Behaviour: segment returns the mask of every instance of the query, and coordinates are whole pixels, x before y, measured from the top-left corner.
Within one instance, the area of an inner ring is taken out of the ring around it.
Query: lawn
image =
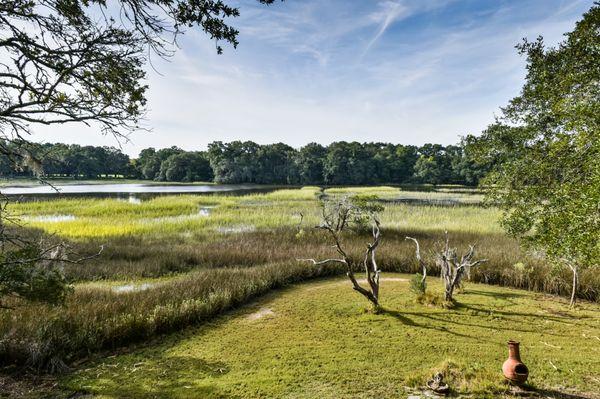
[[[412,192],[395,187],[304,188],[243,195],[171,195],[134,203],[113,199],[70,198],[13,204],[10,211],[22,220],[21,234],[51,234],[50,240],[64,240],[79,254],[91,254],[104,247],[103,255],[82,265],[65,264],[63,269],[75,288],[63,306],[21,303],[15,298],[6,302],[16,309],[0,312],[0,358],[3,364],[58,370],[95,354],[145,343],[192,326],[200,326],[201,335],[214,332],[220,337],[202,345],[213,351],[206,365],[173,361],[173,376],[163,388],[185,398],[181,385],[205,368],[207,375],[195,383],[231,395],[240,388],[244,398],[260,394],[263,385],[277,396],[277,390],[289,386],[298,390],[281,393],[293,397],[302,397],[299,386],[323,390],[323,397],[350,397],[367,385],[384,397],[407,385],[420,384],[425,376],[451,358],[468,381],[456,389],[497,392],[503,386],[488,373],[483,381],[469,376],[495,369],[488,363],[461,364],[462,352],[471,353],[474,345],[483,345],[478,350],[505,352],[506,336],[497,336],[499,331],[519,331],[527,322],[545,326],[546,334],[564,334],[566,342],[576,338],[596,345],[597,319],[589,318],[589,304],[570,314],[555,300],[534,301],[535,294],[488,286],[478,286],[479,291],[496,295],[470,293],[460,298],[466,305],[471,298],[476,309],[460,307],[452,311],[416,305],[406,293],[406,283],[384,282],[384,305],[392,312],[380,315],[363,314],[363,299],[341,284],[320,291],[312,300],[301,285],[270,297],[277,315],[290,314],[291,319],[273,317],[273,323],[286,322],[299,336],[285,335],[285,331],[256,331],[264,322],[250,323],[248,331],[228,332],[248,319],[229,314],[214,325],[214,318],[289,285],[342,274],[341,267],[314,268],[295,259],[310,257],[324,259],[335,255],[323,232],[313,228],[320,220],[319,198],[358,194],[379,196],[385,208],[381,215],[383,240],[378,252],[378,264],[385,273],[414,273],[421,270],[415,259],[414,244],[404,239],[408,235],[419,238],[430,275],[436,275],[435,254],[448,230],[452,245],[464,251],[470,243],[476,246],[477,256],[489,261],[470,272],[472,281],[565,295],[570,292],[570,272],[551,267],[540,254],[523,251],[516,240],[507,236],[497,222],[499,210],[477,206],[479,193],[449,186],[440,191]],[[358,346],[344,355],[336,353],[345,345],[365,344],[360,331],[377,326],[373,333],[382,339],[370,342],[368,349],[381,354],[393,347],[383,362],[399,362],[394,370],[380,370],[375,363],[364,370],[348,359],[360,358],[364,367],[368,355],[358,355]],[[551,375],[549,385],[531,380],[541,387],[559,387],[558,376],[566,378],[564,384],[589,392],[591,381],[576,365],[560,366],[560,353],[550,360],[563,374]],[[346,234],[341,238],[351,258],[361,259],[369,234],[363,231]],[[600,276],[588,271],[581,274],[580,291],[581,297],[597,301],[600,290]],[[165,338],[174,349],[180,337],[162,338],[146,351],[157,354],[144,363],[164,372]],[[157,375],[137,372],[140,358],[132,358],[130,378],[148,378],[124,385],[143,392]],[[530,350],[570,347],[550,338],[527,341]],[[100,380],[84,382],[82,373],[68,383],[77,389],[90,385],[109,393],[110,387]],[[243,379],[232,370],[249,347],[254,355],[242,373],[251,380]],[[294,342],[282,355],[272,353],[267,340],[281,333],[280,344]],[[294,358],[306,373],[326,373],[315,381],[280,363]],[[232,360],[215,360],[219,342],[223,349],[230,338]],[[212,375],[212,363],[226,362],[228,372]],[[121,383],[127,372],[122,369],[111,384]],[[481,327],[481,338],[475,343],[474,330]],[[261,337],[239,337],[255,330]],[[456,345],[456,356],[449,356],[450,345]],[[322,322],[320,335],[310,329]],[[366,374],[360,386],[353,379]],[[308,350],[313,339],[318,353]],[[280,381],[269,380],[269,369]],[[547,316],[553,306],[560,314]],[[342,339],[344,331],[351,332],[350,339]],[[243,380],[245,388],[230,385]],[[430,204],[430,199],[452,202]],[[328,356],[343,364],[326,362]],[[519,325],[507,324],[516,316]],[[330,373],[342,367],[335,379]],[[305,305],[285,311],[295,303]],[[444,343],[441,332],[452,339]],[[480,306],[495,308],[491,314]],[[493,324],[482,328],[482,320]],[[513,333],[511,338],[527,340]],[[253,348],[259,341],[264,348]],[[411,358],[418,352],[423,358]],[[579,329],[580,324],[592,330]]]
[[[571,312],[563,299],[523,291],[471,283],[457,297],[459,304],[454,310],[417,304],[408,289],[407,275],[385,274],[382,284],[382,301],[386,311],[381,314],[365,312],[365,299],[353,292],[346,278],[334,278],[296,285],[270,294],[248,305],[224,315],[198,328],[191,328],[121,355],[97,358],[61,380],[61,388],[95,394],[102,398],[263,398],[268,397],[291,398],[395,398],[418,390],[435,371],[445,372],[455,393],[471,393],[479,397],[497,397],[507,391],[500,369],[507,356],[506,340],[513,339],[521,341],[523,361],[529,366],[531,388],[551,392],[596,393],[600,374],[600,306],[588,303]],[[433,290],[440,289],[438,279],[429,279]]]

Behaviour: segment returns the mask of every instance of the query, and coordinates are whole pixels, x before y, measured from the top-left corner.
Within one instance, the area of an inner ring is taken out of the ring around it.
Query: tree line
[[[261,145],[251,141],[235,141],[228,143],[218,141],[209,144],[207,151],[186,151],[175,146],[161,149],[149,148],[143,149],[137,158],[132,159],[118,148],[61,144],[33,144],[27,150],[31,155],[23,158],[38,159],[45,176],[81,179],[115,178],[119,177],[172,182],[212,181],[219,183],[298,184],[364,185],[368,184],[391,183],[403,184],[410,183],[476,185],[488,170],[487,166],[474,160],[465,142],[455,145],[426,144],[419,146],[384,143],[335,142],[327,146],[311,143],[297,149],[282,143]],[[24,177],[34,175],[36,162],[29,161],[20,168],[15,169],[14,163],[3,158],[0,162],[0,174],[5,177]]]

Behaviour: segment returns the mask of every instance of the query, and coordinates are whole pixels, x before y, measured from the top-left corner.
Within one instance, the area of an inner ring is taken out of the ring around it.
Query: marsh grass
[[[83,254],[96,252],[100,244],[106,246],[102,256],[83,265],[65,265],[65,273],[75,283],[75,291],[63,307],[20,304],[15,310],[0,313],[0,358],[2,363],[12,362],[40,367],[67,362],[102,348],[111,348],[145,340],[154,335],[180,329],[185,325],[199,324],[225,310],[243,303],[276,287],[305,279],[339,272],[338,268],[315,268],[294,260],[307,257],[328,258],[333,254],[322,232],[311,228],[319,222],[320,209],[317,198],[323,192],[315,186],[297,190],[280,190],[265,194],[234,196],[221,195],[201,196],[181,195],[160,197],[137,204],[105,199],[68,199],[17,204],[14,209],[18,214],[33,216],[60,214],[75,214],[75,220],[60,222],[28,222],[22,232],[34,236],[51,232],[56,240],[68,240],[75,250]],[[439,272],[434,265],[434,250],[442,245],[444,231],[448,231],[454,244],[462,251],[470,244],[476,245],[478,253],[490,261],[471,271],[471,281],[510,286],[563,295],[570,292],[570,277],[567,271],[553,269],[540,257],[523,253],[516,241],[505,235],[496,221],[499,214],[495,209],[467,206],[446,207],[387,203],[382,218],[383,241],[378,254],[378,263],[384,272],[417,273],[420,269],[414,258],[414,246],[404,240],[407,235],[419,238],[431,277]],[[580,296],[596,301],[599,297],[600,276],[585,270],[580,279]],[[369,237],[363,233],[349,233],[342,238],[355,260],[361,258]],[[152,284],[146,289],[115,293],[110,286]],[[379,194],[398,193],[398,188],[362,188],[363,193]],[[194,217],[201,207],[212,207],[208,217]],[[337,189],[336,195],[349,192]]]
[[[64,307],[54,307],[43,305],[31,305],[19,308],[17,313],[2,312],[0,319],[4,334],[0,346],[0,353],[3,359],[9,359],[19,364],[35,367],[55,366],[86,355],[90,352],[108,348],[114,348],[147,339],[155,335],[178,330],[186,326],[200,323],[213,316],[277,287],[319,276],[335,273],[336,269],[311,269],[295,262],[286,264],[272,264],[246,268],[235,267],[195,271],[185,276],[156,282],[148,289],[117,293],[102,286],[86,284],[80,285],[68,299]]]
[[[501,373],[501,366],[507,355],[506,340],[520,340],[522,358],[531,371],[530,386],[548,394],[595,392],[600,371],[600,357],[597,343],[587,338],[600,332],[599,308],[597,304],[585,304],[576,311],[569,310],[566,300],[528,292],[471,283],[460,296],[460,304],[453,309],[423,306],[413,301],[406,280],[410,275],[389,275],[400,279],[382,281],[382,313],[363,312],[367,302],[350,289],[348,280],[340,277],[296,285],[269,295],[197,328],[192,328],[121,355],[97,358],[61,379],[60,385],[67,391],[93,394],[106,398],[128,397],[215,398],[233,397],[250,398],[362,398],[367,397],[388,398],[406,397],[408,386],[418,392],[435,372],[442,372],[455,394],[479,398],[502,398],[509,390]],[[440,282],[434,278],[427,281],[434,290],[442,290]],[[259,318],[249,317],[267,308],[269,316]]]
[[[437,203],[474,204],[480,204],[483,200],[483,196],[480,190],[449,186],[445,186],[441,188],[431,187],[426,190],[418,191],[407,190],[398,187],[386,186],[381,186],[377,187],[344,187],[328,188],[324,190],[325,194],[330,196],[355,195],[377,195],[381,200],[388,201],[410,201],[426,203],[428,202]]]

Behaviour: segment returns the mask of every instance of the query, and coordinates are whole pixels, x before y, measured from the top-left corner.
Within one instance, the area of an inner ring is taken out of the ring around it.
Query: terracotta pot
[[[517,384],[522,384],[527,380],[529,372],[527,367],[522,362],[520,357],[519,346],[519,342],[514,341],[510,340],[512,341],[508,341],[509,353],[509,357],[504,363],[502,368],[505,378],[511,382]]]

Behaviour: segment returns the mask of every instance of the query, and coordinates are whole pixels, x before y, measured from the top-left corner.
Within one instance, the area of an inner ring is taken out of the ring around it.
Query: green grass
[[[76,285],[63,307],[21,303],[17,298],[7,302],[19,306],[14,310],[0,312],[0,357],[2,364],[13,362],[21,366],[25,364],[44,369],[64,361],[70,364],[92,353],[147,341],[161,334],[178,331],[187,326],[202,325],[219,315],[277,287],[342,271],[328,268],[317,270],[294,259],[310,257],[322,259],[335,255],[323,232],[311,228],[319,222],[320,211],[318,197],[323,193],[317,186],[238,196],[224,195],[184,195],[162,196],[137,204],[110,199],[64,199],[15,204],[10,209],[24,218],[25,227],[20,232],[34,236],[51,232],[54,240],[65,240],[80,254],[93,254],[102,243],[105,247],[102,256],[82,265],[64,264],[65,273]],[[476,245],[477,256],[490,260],[470,273],[473,281],[566,295],[571,291],[569,271],[552,268],[541,256],[522,251],[517,241],[507,236],[497,222],[499,210],[474,206],[441,206],[401,203],[394,200],[399,195],[430,195],[441,199],[446,192],[411,193],[392,187],[326,189],[327,196],[347,195],[353,192],[378,195],[385,199],[385,210],[381,216],[383,241],[378,251],[378,263],[385,272],[414,273],[421,270],[415,260],[414,245],[404,239],[408,235],[419,238],[430,275],[436,275],[435,250],[441,247],[445,231],[449,232],[452,245],[464,250],[470,243]],[[594,300],[600,297],[600,276],[591,270],[581,273],[580,296]],[[363,233],[350,233],[343,236],[343,242],[353,259],[361,259],[370,236]],[[73,215],[75,220],[54,222],[35,218],[54,215]],[[117,292],[116,287],[125,285],[144,286],[131,292]],[[408,300],[390,306],[398,310],[417,305]],[[199,208],[211,208],[208,216],[198,215]],[[464,309],[460,308],[444,316],[461,315]],[[314,312],[319,315],[323,311],[316,302]],[[489,287],[491,291],[502,293],[503,289]],[[423,307],[424,314],[437,310]],[[459,188],[444,188],[455,194]],[[299,213],[304,214],[301,226]]]
[[[101,358],[84,365],[60,382],[64,389],[92,393],[101,398],[262,398],[267,397],[290,398],[396,398],[420,387],[435,371],[443,371],[454,392],[475,394],[477,398],[501,396],[508,389],[499,370],[507,355],[507,339],[519,340],[522,345],[522,358],[530,370],[532,387],[553,392],[595,392],[600,378],[600,306],[590,304],[581,305],[577,311],[569,311],[565,300],[517,290],[470,283],[457,297],[460,304],[454,310],[417,305],[405,281],[382,280],[382,303],[386,310],[381,314],[365,313],[366,300],[352,291],[345,277],[294,286],[269,295],[249,305],[220,317],[202,326],[160,339],[127,354]],[[430,279],[429,284],[435,290],[440,288],[437,279]],[[385,274],[387,278],[409,278],[405,275]]]
[[[320,189],[316,187],[306,187],[301,189],[278,190],[267,194],[253,194],[241,196],[215,195],[205,196],[183,195],[158,197],[140,204],[134,204],[114,199],[64,199],[16,204],[11,208],[13,213],[23,219],[26,226],[41,229],[49,233],[77,240],[88,239],[98,239],[121,236],[168,236],[174,234],[197,234],[201,232],[234,232],[240,229],[262,230],[296,226],[300,219],[298,213],[303,212],[305,226],[318,225],[320,212],[317,199]],[[388,203],[382,217],[383,227],[443,231],[502,232],[496,221],[499,215],[497,210],[474,207],[443,207],[428,205],[412,205],[397,203]],[[385,187],[349,188],[326,189],[325,194],[346,193],[372,193],[384,198],[401,193],[397,188]],[[71,215],[76,219],[65,221],[55,221],[39,220],[36,216]],[[410,196],[433,198],[444,199],[447,193],[410,193]],[[210,207],[210,217],[203,217],[197,213],[201,207]]]
[[[325,190],[325,193],[332,196],[349,195],[376,195],[383,200],[392,201],[404,201],[408,200],[419,201],[431,201],[446,202],[460,204],[480,204],[483,200],[483,196],[479,190],[471,188],[462,188],[458,187],[432,188],[426,191],[412,191],[390,186],[380,186],[378,187],[351,187],[329,188]]]

